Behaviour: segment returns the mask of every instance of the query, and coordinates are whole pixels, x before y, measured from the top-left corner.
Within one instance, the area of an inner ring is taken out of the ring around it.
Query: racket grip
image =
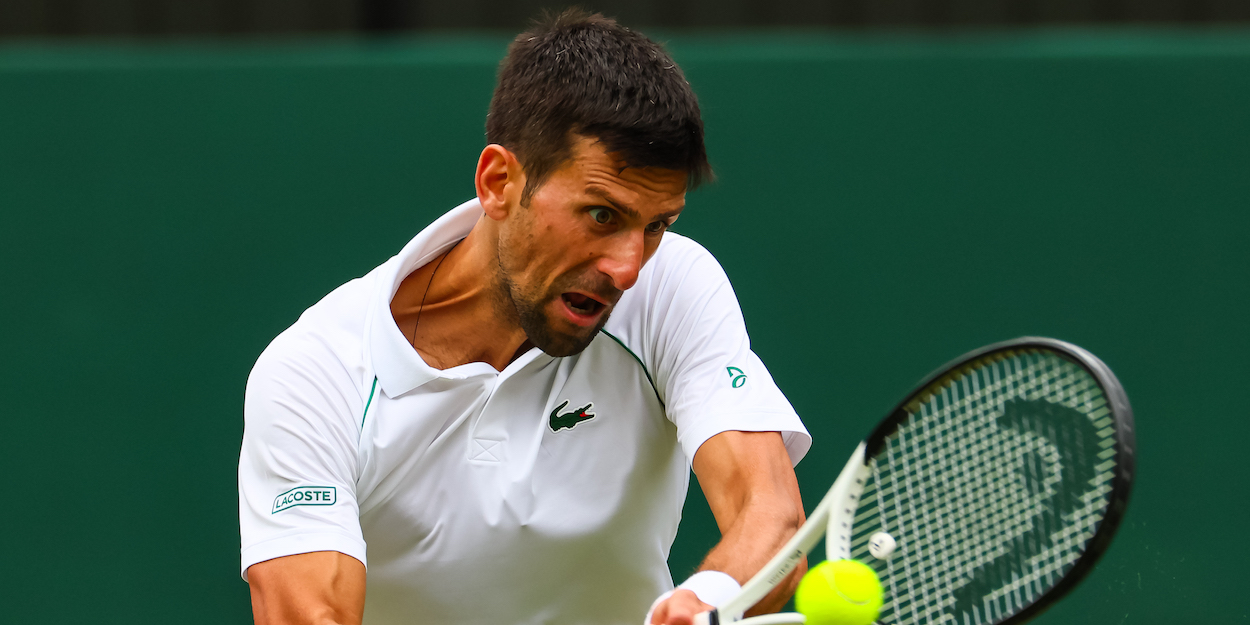
[[[694,625],[720,625],[719,610],[712,610],[712,611],[696,614],[694,620]]]
[[[804,625],[807,617],[798,613],[776,613],[746,618],[736,622],[736,625]],[[693,625],[720,625],[719,610],[696,614]],[[729,625],[728,621],[725,625]]]
[[[802,614],[793,612],[783,613],[770,614],[747,618],[737,622],[738,625],[805,625],[806,621],[806,617]]]

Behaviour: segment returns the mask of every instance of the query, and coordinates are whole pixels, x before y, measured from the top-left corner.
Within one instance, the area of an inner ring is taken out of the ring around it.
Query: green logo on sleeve
[[[273,506],[272,514],[300,505],[316,505],[323,506],[336,504],[336,488],[331,486],[300,486],[287,491],[276,497]]]
[[[736,367],[731,366],[726,368],[731,380],[732,388],[739,388],[745,384],[747,377],[741,369]]]
[[[596,414],[590,411],[593,409],[593,402],[589,403],[574,411],[569,412],[562,414],[558,413],[571,403],[567,400],[565,400],[551,412],[549,422],[550,427],[553,433],[565,428],[571,428],[584,421],[594,418]]]

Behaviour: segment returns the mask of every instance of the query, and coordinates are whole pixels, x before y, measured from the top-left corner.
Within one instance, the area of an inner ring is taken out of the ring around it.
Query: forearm
[[[728,574],[743,584],[757,573],[780,549],[805,521],[802,506],[794,506],[788,498],[762,495],[750,497],[731,526],[722,529],[722,540],[708,553],[699,570],[717,570]],[[779,610],[792,595],[807,567],[805,558],[791,574],[759,602],[748,614],[770,613]]]
[[[805,518],[797,482],[780,434],[773,432],[730,432],[722,433],[705,442],[695,458],[694,469],[722,535],[722,540],[711,550],[701,566],[701,570],[715,570],[727,573],[742,584],[756,574],[794,534]],[[806,563],[802,562],[793,573],[764,598],[750,613],[775,611],[788,600],[806,569]]]

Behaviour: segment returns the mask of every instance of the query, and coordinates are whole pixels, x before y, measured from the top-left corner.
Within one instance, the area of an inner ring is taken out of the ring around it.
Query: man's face
[[[568,356],[585,349],[605,323],[624,290],[634,285],[643,264],[654,254],[664,233],[685,206],[686,172],[648,168],[631,168],[607,153],[595,139],[575,136],[572,156],[535,191],[528,206],[515,207],[500,228],[499,253],[501,295],[512,304],[530,341],[551,356]]]

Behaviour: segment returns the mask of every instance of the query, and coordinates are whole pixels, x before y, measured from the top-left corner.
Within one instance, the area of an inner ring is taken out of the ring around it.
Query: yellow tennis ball
[[[843,559],[822,562],[808,572],[800,582],[795,595],[795,608],[807,618],[807,625],[871,625],[877,617],[883,601],[883,588],[873,568],[856,560]]]

